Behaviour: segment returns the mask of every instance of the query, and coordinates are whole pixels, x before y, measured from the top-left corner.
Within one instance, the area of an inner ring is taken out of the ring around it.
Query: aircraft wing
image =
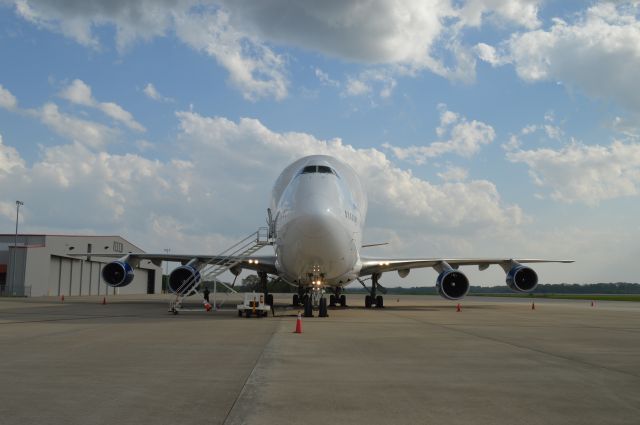
[[[505,266],[514,262],[521,263],[571,263],[575,261],[571,260],[524,259],[506,258],[482,258],[470,259],[466,258],[458,259],[454,258],[450,259],[444,258],[416,259],[395,259],[373,258],[362,257],[362,267],[359,276],[363,276],[390,271],[407,271],[414,268],[424,268],[437,266],[445,262],[455,269],[461,266],[478,266],[480,270],[484,270],[491,265],[498,265]]]
[[[179,262],[184,265],[195,259],[202,264],[212,264],[227,261],[232,264],[238,261],[241,268],[259,271],[263,271],[270,274],[278,274],[275,265],[276,256],[252,256],[248,258],[229,256],[220,256],[202,255],[196,254],[192,255],[186,254],[172,254],[136,253],[108,254],[100,253],[90,254],[86,253],[84,254],[73,254],[74,257],[90,257],[101,258],[122,259],[126,262],[133,264],[139,263],[139,261],[148,260],[160,267],[161,261]]]

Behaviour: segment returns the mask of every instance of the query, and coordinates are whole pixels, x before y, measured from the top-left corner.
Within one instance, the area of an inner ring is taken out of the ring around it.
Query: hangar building
[[[110,288],[101,279],[102,266],[116,258],[110,257],[100,257],[100,253],[109,254],[144,253],[141,249],[119,236],[91,236],[28,234],[19,234],[15,245],[15,234],[0,234],[0,295],[31,296],[61,296],[124,294],[146,294],[161,293],[162,269],[149,261],[141,261],[139,268],[135,268],[135,274],[132,283],[122,288]],[[71,256],[77,253],[92,255],[83,257]]]

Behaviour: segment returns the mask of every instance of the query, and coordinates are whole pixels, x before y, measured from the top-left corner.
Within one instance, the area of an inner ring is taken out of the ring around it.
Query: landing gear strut
[[[342,292],[342,287],[337,286],[334,290],[334,294],[330,295],[329,301],[330,299],[329,306],[335,308],[336,304],[340,304],[342,307],[346,307],[346,297]]]
[[[378,308],[383,308],[383,298],[381,295],[377,295],[377,291],[378,281],[382,273],[374,273],[371,277],[372,284],[371,286],[370,295],[365,296],[365,308],[371,308],[373,304]]]

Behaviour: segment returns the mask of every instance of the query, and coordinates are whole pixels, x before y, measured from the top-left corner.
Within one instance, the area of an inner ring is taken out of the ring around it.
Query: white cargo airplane
[[[439,274],[435,284],[439,294],[446,299],[455,300],[463,298],[469,290],[469,282],[466,276],[458,270],[459,266],[476,266],[483,270],[494,264],[501,266],[506,274],[506,283],[513,290],[519,292],[533,291],[538,282],[537,274],[523,263],[555,262],[570,263],[570,260],[515,259],[509,258],[462,259],[448,258],[402,259],[371,258],[361,255],[363,228],[367,211],[367,197],[356,172],[349,166],[333,157],[321,155],[303,157],[290,165],[279,175],[273,188],[269,213],[269,224],[275,255],[253,257],[246,259],[238,258],[231,270],[236,276],[244,269],[256,270],[261,279],[261,286],[268,300],[273,303],[267,287],[267,274],[275,275],[299,289],[293,297],[293,305],[303,304],[305,316],[313,316],[313,304],[317,304],[320,317],[327,316],[327,299],[323,296],[325,289],[332,290],[329,305],[341,304],[346,307],[346,298],[341,288],[358,279],[364,286],[362,278],[370,275],[371,285],[365,299],[365,307],[383,307],[383,298],[378,292],[387,292],[378,282],[383,272],[396,271],[404,279],[413,268],[433,267]],[[141,260],[183,262],[170,274],[168,288],[175,293],[191,292],[200,281],[199,267],[217,256],[197,255],[139,254],[133,253],[104,266],[102,276],[108,286],[119,287],[129,284],[133,278],[133,267]]]

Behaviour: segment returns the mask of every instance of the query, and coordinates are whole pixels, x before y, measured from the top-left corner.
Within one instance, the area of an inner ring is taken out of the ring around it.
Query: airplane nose
[[[330,237],[339,227],[339,222],[336,216],[335,208],[331,208],[329,200],[321,196],[307,197],[302,201],[298,221],[298,228],[301,234],[307,237],[314,238]]]

